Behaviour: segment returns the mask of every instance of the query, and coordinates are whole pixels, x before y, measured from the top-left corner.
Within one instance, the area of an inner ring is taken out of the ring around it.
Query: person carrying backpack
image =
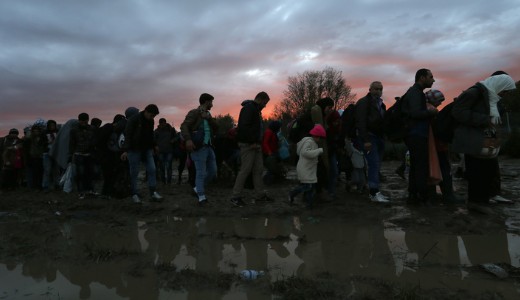
[[[407,119],[406,124],[406,130],[405,143],[409,150],[410,156],[409,187],[408,188],[409,193],[408,204],[429,204],[429,192],[427,183],[429,175],[429,167],[428,144],[429,128],[431,120],[438,112],[437,108],[433,107],[427,107],[426,97],[423,91],[427,88],[431,88],[435,81],[431,71],[423,68],[417,71],[415,77],[415,84],[409,88],[401,101],[405,101],[402,106],[403,112]]]
[[[368,184],[371,202],[386,203],[390,201],[379,191],[380,179],[379,172],[380,172],[385,144],[384,139],[384,116],[386,108],[381,97],[382,96],[383,86],[380,81],[373,81],[370,85],[368,94],[357,102],[356,107],[355,123],[358,135],[354,143],[355,148],[363,151],[367,162],[368,170]]]

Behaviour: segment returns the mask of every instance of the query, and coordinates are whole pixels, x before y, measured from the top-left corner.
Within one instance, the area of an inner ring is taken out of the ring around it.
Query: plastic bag
[[[68,163],[67,167],[59,182],[60,186],[62,186],[64,192],[69,193],[72,191],[72,180],[74,176],[74,166],[72,163]]]

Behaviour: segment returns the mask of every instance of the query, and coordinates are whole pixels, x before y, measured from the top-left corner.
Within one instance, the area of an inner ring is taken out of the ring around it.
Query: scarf
[[[497,106],[498,100],[499,102],[501,98],[498,94],[503,91],[514,90],[516,87],[514,80],[510,76],[505,74],[502,74],[489,77],[479,83],[483,84],[487,88],[490,107],[490,115],[492,123],[496,125],[501,123],[500,115]]]

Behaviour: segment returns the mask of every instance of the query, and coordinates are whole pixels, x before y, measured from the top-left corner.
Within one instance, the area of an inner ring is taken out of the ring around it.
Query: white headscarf
[[[489,97],[490,110],[490,114],[491,120],[493,124],[501,124],[500,115],[497,106],[497,104],[500,99],[499,93],[503,91],[512,90],[517,89],[514,80],[510,76],[505,74],[502,74],[489,77],[479,83],[483,84],[487,88]]]

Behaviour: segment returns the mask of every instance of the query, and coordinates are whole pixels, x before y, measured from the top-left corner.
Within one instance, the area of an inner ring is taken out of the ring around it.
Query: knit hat
[[[19,133],[19,131],[15,128],[9,130],[9,134],[13,134],[18,135]]]
[[[445,98],[442,92],[438,90],[432,89],[428,91],[425,94],[427,101],[432,104],[439,104],[445,100]]]
[[[138,109],[135,107],[128,107],[125,111],[125,117],[128,119],[135,115],[139,113],[139,109]]]
[[[318,124],[316,124],[309,132],[310,135],[315,136],[321,137],[324,138],[326,137],[326,132],[322,125]]]

